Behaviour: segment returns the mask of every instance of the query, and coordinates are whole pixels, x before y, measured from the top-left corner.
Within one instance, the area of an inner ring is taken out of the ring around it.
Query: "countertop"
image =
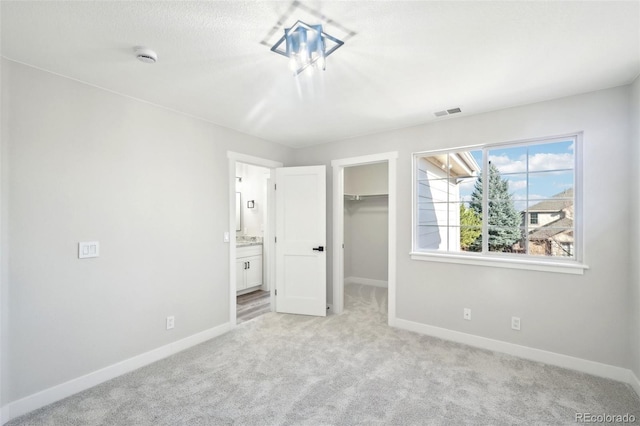
[[[236,245],[237,249],[239,247],[258,246],[260,246],[263,244],[262,242],[252,241],[236,241]]]

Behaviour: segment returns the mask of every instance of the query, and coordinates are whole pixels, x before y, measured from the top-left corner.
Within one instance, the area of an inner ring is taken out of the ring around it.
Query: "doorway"
[[[269,289],[271,284],[268,275],[264,274],[264,254],[263,245],[268,212],[267,193],[271,172],[269,168],[236,161],[236,224],[235,233],[236,255],[236,324],[246,322],[270,311],[270,294]]]
[[[347,304],[347,295],[354,291],[369,290],[374,286],[382,289],[375,292],[380,295],[387,293],[388,283],[388,162],[344,167],[344,198],[343,232],[344,238],[343,257],[345,293],[345,304]],[[389,309],[383,308],[385,315]]]
[[[396,279],[396,172],[397,152],[390,152],[381,154],[350,158],[332,161],[333,171],[333,281],[332,292],[334,313],[341,314],[344,308],[345,264],[345,257],[351,253],[346,251],[345,243],[352,244],[364,244],[362,237],[357,243],[352,239],[353,235],[347,235],[348,241],[345,240],[345,209],[351,201],[361,201],[365,199],[361,195],[370,195],[369,199],[378,198],[377,202],[373,201],[372,206],[384,204],[380,202],[384,195],[388,208],[386,217],[387,221],[387,231],[386,282],[388,295],[388,324],[393,325],[395,321]],[[354,179],[349,177],[345,178],[345,173],[352,176],[354,171],[363,172],[361,177],[355,179],[371,183],[365,176],[369,173],[373,173],[386,168],[386,182],[378,182],[374,187],[365,185],[364,189],[355,191],[345,186],[345,182],[350,185]],[[381,271],[377,271],[378,278],[356,277],[348,277],[351,281],[355,279],[364,284],[384,285],[385,280],[381,279]],[[347,259],[350,263],[347,272],[354,273],[361,269],[354,270],[352,259]],[[381,192],[380,187],[386,187],[386,195]],[[357,170],[357,166],[371,166]],[[351,194],[348,192],[359,192],[363,194]],[[345,195],[348,199],[345,203]]]
[[[273,193],[271,182],[275,175],[275,169],[284,165],[282,163],[238,153],[228,151],[229,167],[229,231],[225,233],[225,240],[229,243],[230,263],[229,307],[229,322],[233,325],[252,319],[261,314],[274,311],[275,306],[274,299],[273,234],[274,230]]]

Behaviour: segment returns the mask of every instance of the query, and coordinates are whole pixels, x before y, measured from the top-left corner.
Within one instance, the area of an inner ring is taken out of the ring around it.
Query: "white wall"
[[[630,227],[631,243],[630,252],[632,256],[630,260],[631,269],[629,306],[630,318],[629,322],[630,326],[631,367],[635,374],[636,378],[640,379],[640,219],[639,215],[640,209],[640,169],[638,165],[640,161],[640,75],[632,85],[631,95],[630,122],[630,130],[631,136],[630,145],[631,155],[628,156],[629,160],[628,166],[632,172],[632,177],[631,181],[633,186],[630,193],[631,206]]]
[[[376,197],[374,198],[365,198],[359,201],[351,201],[345,200],[345,211],[344,234],[345,240],[345,278],[351,278],[355,282],[367,283],[367,280],[374,280],[376,285],[384,285],[388,280],[388,197]]]
[[[445,119],[426,125],[346,140],[296,151],[296,164],[330,164],[330,160],[398,150],[397,300],[396,309],[398,318],[626,368],[630,367],[628,315],[629,277],[629,239],[630,199],[631,171],[623,159],[629,150],[628,115],[623,112],[629,108],[629,86],[611,89],[473,116]],[[584,161],[586,169],[584,184],[585,260],[590,267],[583,275],[573,275],[410,260],[411,240],[411,153],[420,151],[558,135],[584,130]],[[510,329],[510,316],[521,316],[522,330],[517,332]],[[464,321],[461,315],[464,307],[473,308],[473,321]],[[328,212],[332,209],[332,196],[328,193]],[[332,189],[332,175],[328,174],[328,191]],[[330,222],[327,235],[332,238]],[[329,301],[333,297],[329,286]]]
[[[10,367],[3,369],[9,392],[2,395],[4,404],[229,321],[229,246],[223,242],[223,232],[228,230],[229,194],[227,150],[289,163],[293,152],[288,148],[267,142],[164,109],[5,60],[2,73],[4,93],[3,136],[3,172],[2,203],[9,215],[4,217],[3,250],[9,236],[9,291],[11,299],[8,321],[8,348],[3,346]],[[100,240],[100,258],[77,260],[77,242]],[[165,316],[175,315],[175,330],[165,331]]]
[[[344,193],[352,195],[365,195],[388,194],[388,162],[382,162],[357,166],[347,167],[344,168]]]
[[[344,276],[354,282],[384,285],[388,279],[388,197],[364,197],[359,200],[345,200],[344,223]],[[384,162],[344,168],[344,193],[354,195],[375,195],[388,194],[388,163]]]

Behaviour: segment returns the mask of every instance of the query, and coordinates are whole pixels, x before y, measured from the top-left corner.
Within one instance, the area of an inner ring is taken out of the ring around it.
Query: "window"
[[[578,135],[558,139],[482,146],[464,149],[418,153],[414,154],[415,189],[414,194],[414,254],[425,253],[447,254],[506,259],[579,261],[574,248],[580,248],[576,224],[580,219],[580,209],[576,207],[576,195],[579,189],[577,163]]]

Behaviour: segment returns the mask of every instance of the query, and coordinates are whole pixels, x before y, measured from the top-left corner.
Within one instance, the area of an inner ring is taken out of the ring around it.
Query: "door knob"
[[[324,251],[324,247],[323,246],[319,246],[315,248],[312,249],[315,251],[323,252]]]

